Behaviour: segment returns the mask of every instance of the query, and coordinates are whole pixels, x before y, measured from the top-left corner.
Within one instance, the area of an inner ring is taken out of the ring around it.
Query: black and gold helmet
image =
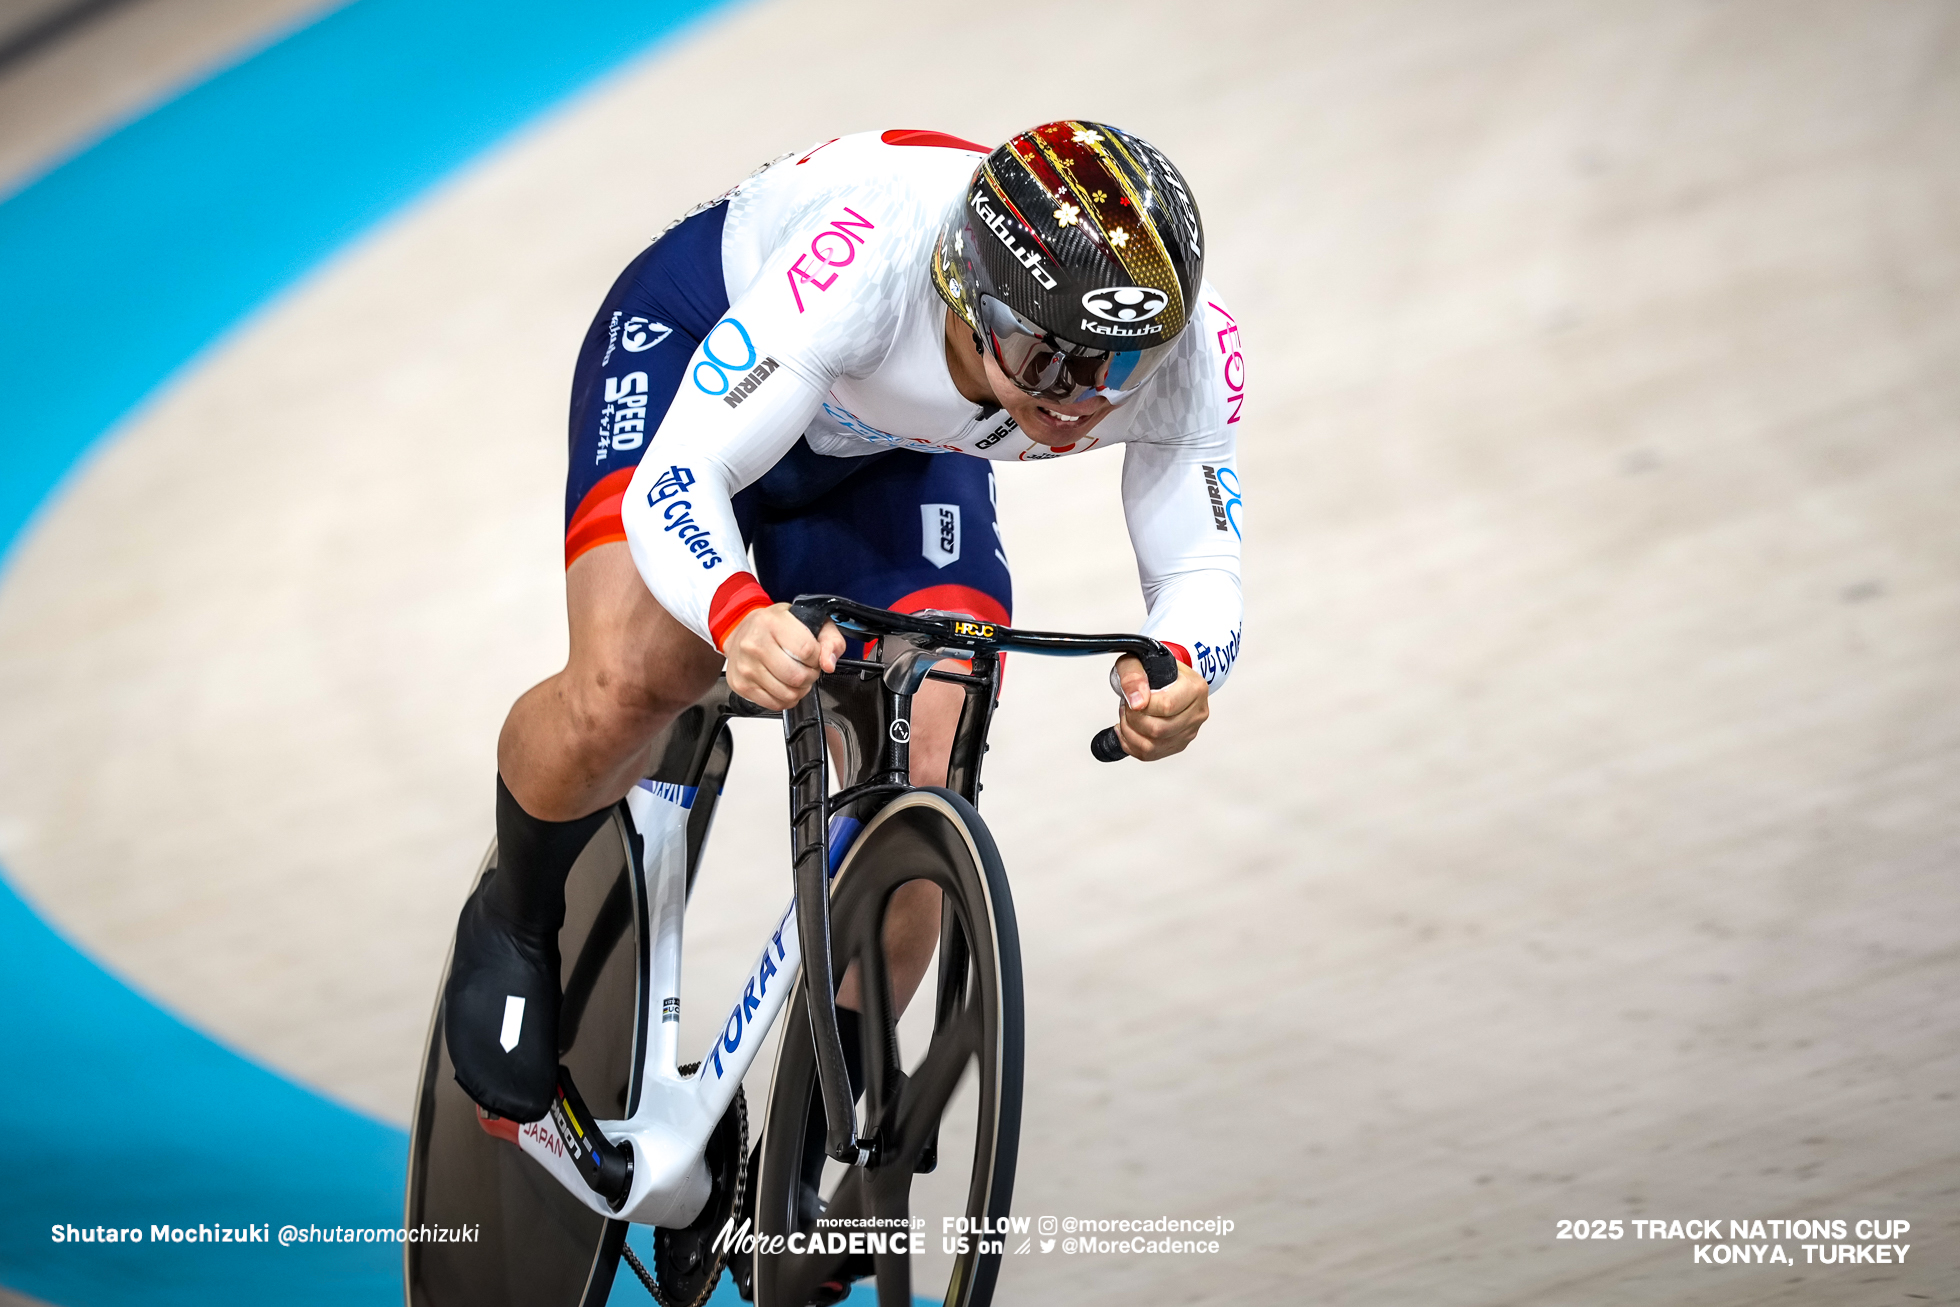
[[[1067,402],[1099,394],[1117,403],[1134,393],[1155,370],[1193,315],[1203,273],[1203,229],[1197,206],[1179,170],[1150,143],[1106,124],[1068,119],[1044,124],[1016,136],[987,155],[943,226],[932,257],[932,275],[941,296],[990,348],[1006,376],[1028,394]]]

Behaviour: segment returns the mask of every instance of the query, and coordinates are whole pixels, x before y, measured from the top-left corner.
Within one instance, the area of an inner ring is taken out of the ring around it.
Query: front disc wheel
[[[1018,940],[1006,877],[992,839],[971,806],[948,790],[908,791],[873,818],[841,867],[831,903],[833,986],[856,964],[864,1048],[860,1135],[875,1150],[872,1165],[844,1168],[824,1156],[825,1127],[807,1001],[808,971],[789,1008],[772,1089],[756,1199],[756,1307],[798,1307],[840,1300],[857,1278],[874,1278],[880,1307],[912,1307],[915,1281],[941,1284],[946,1307],[984,1307],[991,1299],[1002,1253],[1016,1161],[1022,1090],[1023,1014]],[[917,1053],[906,1056],[885,948],[885,924],[895,893],[922,880],[941,891],[941,921],[932,988],[922,985],[902,1032]]]

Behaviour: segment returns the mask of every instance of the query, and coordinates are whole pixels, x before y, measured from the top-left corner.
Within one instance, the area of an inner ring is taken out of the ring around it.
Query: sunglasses
[[[1167,358],[1174,345],[1173,341],[1134,350],[1108,350],[1066,342],[1047,332],[989,294],[979,296],[980,317],[988,343],[1001,370],[1012,384],[1032,397],[1068,403],[1099,395],[1118,405],[1133,395]]]

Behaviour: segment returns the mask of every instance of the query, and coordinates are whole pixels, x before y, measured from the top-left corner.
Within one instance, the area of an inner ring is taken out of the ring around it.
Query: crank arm
[[[631,1144],[616,1144],[608,1139],[588,1110],[577,1090],[569,1069],[561,1064],[558,1069],[557,1093],[551,1108],[553,1121],[571,1159],[588,1186],[616,1211],[632,1188],[633,1160]]]

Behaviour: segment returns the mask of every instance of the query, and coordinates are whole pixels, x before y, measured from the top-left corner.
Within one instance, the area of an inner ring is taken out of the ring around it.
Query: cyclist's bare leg
[[[555,1093],[559,991],[558,929],[565,913],[564,882],[576,859],[611,807],[643,772],[656,734],[714,683],[721,656],[663,611],[644,587],[624,543],[611,543],[583,554],[566,575],[571,649],[565,669],[525,693],[512,708],[499,741],[496,864],[473,891],[460,914],[443,1001],[445,1036],[457,1079],[476,1102],[503,1117],[530,1122],[545,1114]]]
[[[679,713],[709,689],[720,670],[722,657],[664,610],[648,592],[625,545],[616,541],[583,554],[566,575],[571,648],[565,669],[528,690],[511,709],[499,742],[499,768],[507,787],[525,811],[545,821],[569,821],[617,802],[646,771],[653,739]],[[923,977],[938,939],[941,895],[936,886],[917,881],[895,894],[887,919],[886,950],[896,1005],[902,1012]],[[929,681],[913,703],[912,775],[916,784],[944,785],[963,692],[958,686]],[[840,997],[842,1007],[858,1007],[855,968],[846,974]]]
[[[523,694],[509,713],[498,744],[498,767],[515,800],[531,815],[547,821],[570,821],[616,802],[627,793],[649,765],[651,744],[660,731],[712,686],[723,662],[720,654],[666,612],[649,593],[622,541],[590,549],[575,562],[565,578],[571,647],[565,668]]]

